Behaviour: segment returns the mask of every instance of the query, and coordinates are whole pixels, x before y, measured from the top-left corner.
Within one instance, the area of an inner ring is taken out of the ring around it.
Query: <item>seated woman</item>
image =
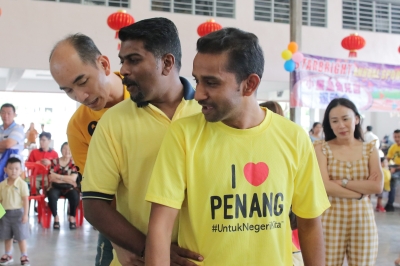
[[[52,160],[49,173],[49,180],[51,184],[47,192],[49,206],[54,218],[53,229],[59,229],[60,227],[59,218],[57,214],[57,202],[60,196],[63,196],[68,199],[70,207],[69,225],[70,229],[76,229],[76,222],[75,217],[80,198],[80,192],[77,184],[81,182],[78,179],[78,170],[73,161],[71,156],[71,152],[68,143],[66,142],[62,144],[61,149],[62,157]]]

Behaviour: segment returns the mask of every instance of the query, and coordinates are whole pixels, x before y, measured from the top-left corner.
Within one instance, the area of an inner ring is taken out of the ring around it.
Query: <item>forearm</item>
[[[146,244],[146,266],[169,266],[171,253],[170,252],[170,246],[174,222],[177,216],[178,210],[168,207],[154,203],[153,202],[150,216],[149,225],[148,238]]]
[[[24,216],[28,216],[29,210],[29,201],[28,197],[24,197],[23,200],[23,206],[24,212]]]
[[[145,261],[147,266],[170,266],[170,258],[171,234],[166,231],[160,228],[156,228],[150,224],[149,227],[149,232],[147,237],[146,248],[146,257]]]
[[[52,181],[56,183],[68,183],[72,185],[74,185],[76,184],[76,180],[77,176],[76,174],[70,175],[62,175],[54,173],[51,173],[51,175],[56,179]]]
[[[346,186],[347,189],[366,195],[374,194],[378,194],[382,192],[383,188],[383,184],[382,180],[360,180],[358,181],[349,181]]]
[[[312,219],[306,219],[297,217],[298,230],[299,234],[300,245],[305,266],[320,266],[325,265],[325,248],[324,243],[322,226],[320,217]]]
[[[146,236],[133,226],[118,212],[112,208],[111,203],[103,200],[89,199],[84,200],[85,217],[91,224],[108,238],[112,242],[125,249],[138,255],[140,255],[144,248]]]
[[[12,139],[8,139],[0,141],[0,151],[3,152],[7,149],[8,149],[15,145],[16,143],[16,141]]]
[[[352,190],[345,188],[331,180],[327,181],[324,181],[324,184],[328,195],[334,197],[345,198],[354,199],[358,199],[362,196],[361,194],[363,193],[356,192]]]

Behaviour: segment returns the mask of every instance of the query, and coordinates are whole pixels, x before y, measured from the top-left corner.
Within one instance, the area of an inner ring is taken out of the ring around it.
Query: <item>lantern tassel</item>
[[[357,56],[357,54],[356,50],[350,50],[349,55],[349,57],[354,58],[358,57]]]
[[[121,47],[121,43],[119,41],[117,49],[120,50]]]
[[[118,39],[119,35],[119,31],[116,31],[115,38],[116,39]]]

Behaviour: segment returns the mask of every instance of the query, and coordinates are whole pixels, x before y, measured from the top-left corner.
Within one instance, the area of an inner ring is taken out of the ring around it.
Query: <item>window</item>
[[[348,29],[368,31],[400,34],[400,3],[395,3],[387,1],[358,0],[357,0],[343,0],[343,12],[342,14],[343,28]]]
[[[89,5],[112,6],[113,7],[123,7],[127,8],[131,5],[129,5],[130,0],[40,0],[43,1],[61,2],[68,3],[73,3]]]
[[[255,0],[255,20],[271,22],[279,23],[283,23],[290,24],[290,0]],[[326,19],[327,7],[326,0],[302,0],[302,15],[303,25],[309,26],[326,27]]]
[[[235,18],[235,4],[234,0],[151,0],[151,10],[156,11],[179,13],[198,15],[201,15],[209,17],[220,17]]]

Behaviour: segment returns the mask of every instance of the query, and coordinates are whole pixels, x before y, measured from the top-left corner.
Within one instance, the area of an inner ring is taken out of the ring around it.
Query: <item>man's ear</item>
[[[107,76],[111,73],[110,64],[108,57],[104,55],[100,55],[97,60],[98,60],[99,64],[101,69],[105,71],[105,73]]]
[[[168,76],[170,72],[171,72],[175,65],[175,57],[170,53],[163,55],[162,59],[162,73],[164,76]]]
[[[243,92],[243,96],[250,96],[255,94],[258,87],[260,83],[260,77],[256,74],[252,73],[254,74],[250,74],[247,79],[242,82],[246,83],[244,85]]]

